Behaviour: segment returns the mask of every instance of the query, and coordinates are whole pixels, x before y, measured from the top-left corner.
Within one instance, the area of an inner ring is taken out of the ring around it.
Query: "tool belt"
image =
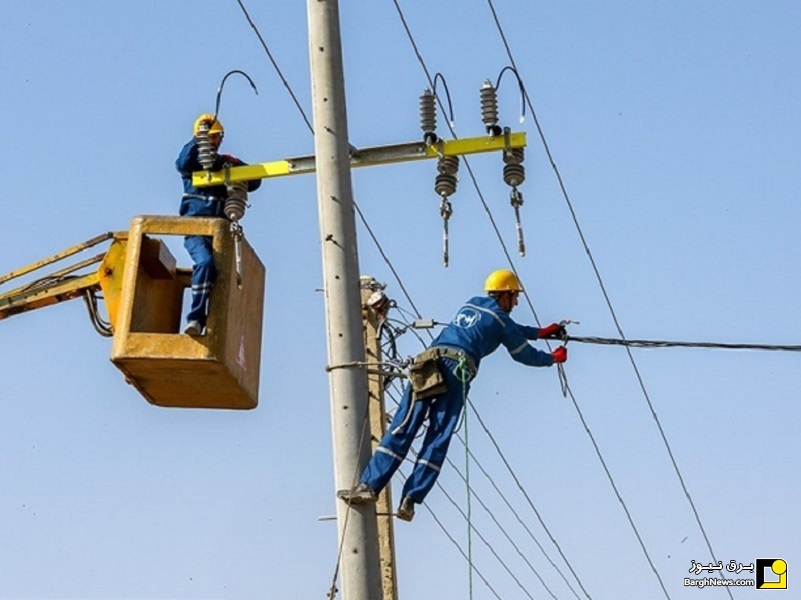
[[[414,400],[421,400],[440,395],[447,391],[447,384],[440,370],[437,358],[449,358],[458,362],[458,366],[453,372],[459,379],[466,382],[471,380],[475,376],[476,370],[475,363],[469,355],[462,350],[440,346],[434,346],[416,356],[411,363],[409,371],[409,377],[414,395]]]

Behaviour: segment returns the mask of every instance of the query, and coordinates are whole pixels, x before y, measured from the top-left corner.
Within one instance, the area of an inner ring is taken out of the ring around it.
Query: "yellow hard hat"
[[[485,292],[495,292],[510,291],[521,292],[522,288],[519,279],[512,271],[506,270],[496,270],[487,277],[485,284]]]
[[[197,136],[199,132],[200,124],[205,121],[212,122],[211,126],[209,130],[209,134],[224,134],[224,129],[222,124],[219,120],[215,120],[214,114],[204,113],[199,116],[194,123],[193,130],[194,135]]]

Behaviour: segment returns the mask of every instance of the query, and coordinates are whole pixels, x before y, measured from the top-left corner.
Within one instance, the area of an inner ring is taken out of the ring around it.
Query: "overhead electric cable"
[[[459,544],[432,510],[425,504],[422,504],[426,509],[451,542],[453,544],[466,560],[468,560],[468,556]],[[497,592],[478,568],[472,565],[472,567],[476,573],[486,586],[498,600],[503,600]]]
[[[609,345],[644,348],[669,348],[674,347],[737,350],[772,351],[801,352],[801,345],[749,344],[743,343],[698,342],[676,341],[648,340],[604,338],[600,337],[568,336],[569,341],[599,345]]]
[[[504,569],[525,594],[533,600],[532,596],[519,579],[512,571],[506,562],[500,556],[492,545],[486,538],[473,524],[469,516],[458,504],[445,489],[441,482],[437,481],[435,484],[466,521],[473,531],[477,534],[479,538]],[[466,553],[458,544],[456,544],[460,551],[466,559],[471,570],[479,574],[487,585],[489,583],[480,574],[480,573],[471,559],[471,555],[469,549]],[[413,459],[408,457],[404,460],[414,465],[417,459],[417,455],[412,449]],[[457,472],[463,480],[467,482],[465,476],[456,468]],[[445,531],[444,527],[435,516],[435,519]],[[434,517],[434,512],[427,506],[426,507]],[[450,459],[446,459],[449,464],[453,465],[453,463]],[[539,579],[548,590],[541,578]],[[406,479],[406,477],[401,471],[401,475]],[[470,596],[472,596],[472,587],[470,590]],[[454,539],[446,532],[449,538]],[[555,598],[555,597],[551,591],[551,596]]]
[[[355,200],[354,199],[353,204],[362,222],[367,230],[378,250],[388,267],[390,269],[409,303],[415,311],[417,318],[422,318],[422,315],[415,305],[396,270],[384,251],[379,241],[367,222],[365,217]]]
[[[236,0],[251,27],[257,36],[262,46],[278,75],[291,97],[305,122],[310,132],[314,135],[314,130],[312,125],[293,90],[284,76],[259,30],[251,18],[242,1],[243,0]]]
[[[524,88],[524,96],[533,118],[545,151],[556,177],[582,243],[590,261],[600,287],[613,320],[621,338],[626,339],[598,268],[582,230],[558,168],[554,160],[535,110],[526,90]],[[714,561],[718,561],[697,509],[687,487],[665,433],[646,388],[631,350],[627,346],[626,351],[642,391],[667,451],[679,481]],[[492,0],[487,1],[512,66],[517,69],[515,61]],[[726,591],[733,600],[732,591],[726,586]],[[722,578],[723,574],[717,573]]]
[[[468,450],[471,457],[487,480],[488,480],[497,493],[501,498],[520,524],[537,546],[552,567],[557,571],[564,582],[574,595],[579,598],[577,593],[559,567],[553,560],[531,530],[511,504],[505,495],[482,465],[473,454],[472,451]]]
[[[480,496],[473,490],[472,494],[480,505],[490,517],[495,524],[510,544],[534,574],[552,598],[556,599],[556,597],[537,570],[525,555],[493,513]],[[466,476],[459,471],[458,467],[454,464],[452,460],[446,457],[446,462],[452,466],[466,484],[470,485]],[[475,460],[468,448],[467,453]],[[538,541],[537,544],[544,552]]]
[[[467,522],[469,527],[474,531],[487,548],[493,555],[527,597],[534,600],[532,595],[515,575],[503,559],[498,554],[486,538],[476,529],[468,515],[455,501],[438,481],[436,485]],[[468,560],[471,570],[475,568],[468,555]]]
[[[544,530],[566,564],[587,598],[591,598],[586,589],[553,535],[548,528],[527,492],[501,450],[499,445],[480,416],[476,414],[477,419],[494,446],[501,457],[503,462],[519,489],[537,517]]]

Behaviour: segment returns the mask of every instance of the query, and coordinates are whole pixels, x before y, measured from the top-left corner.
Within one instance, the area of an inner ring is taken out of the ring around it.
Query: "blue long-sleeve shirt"
[[[194,136],[190,141],[185,144],[178,155],[175,165],[182,178],[184,192],[179,211],[180,216],[199,216],[224,217],[223,207],[227,194],[226,186],[222,185],[199,188],[192,184],[192,172],[204,170],[198,159],[199,153],[197,140]],[[235,157],[230,155],[218,155],[213,166],[212,170],[220,170],[228,166],[241,166],[247,164]],[[248,181],[248,191],[253,192],[261,186],[261,179]]]
[[[464,350],[475,362],[477,368],[482,358],[493,353],[502,343],[515,361],[531,366],[552,366],[555,360],[550,353],[537,350],[527,342],[538,338],[539,328],[519,324],[512,320],[508,313],[502,310],[494,298],[487,296],[473,297],[459,310],[454,318],[440,333],[431,345],[452,347]]]

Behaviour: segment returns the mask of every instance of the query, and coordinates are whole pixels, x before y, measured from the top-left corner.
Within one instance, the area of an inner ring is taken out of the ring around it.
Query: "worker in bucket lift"
[[[567,361],[567,349],[562,345],[550,353],[535,349],[527,341],[539,339],[563,339],[566,334],[564,327],[555,323],[542,328],[520,325],[511,319],[510,313],[517,304],[522,288],[516,275],[511,271],[499,270],[490,274],[485,283],[486,296],[473,297],[463,306],[426,351],[414,358],[410,369],[408,385],[390,426],[354,488],[339,491],[337,496],[350,504],[373,502],[405,458],[420,427],[427,420],[427,430],[412,472],[405,483],[397,517],[410,522],[414,516],[415,504],[421,503],[433,487],[443,465],[451,438],[458,423],[472,380],[475,376],[481,359],[490,354],[503,344],[513,359],[528,366],[547,367]]]
[[[208,138],[211,145],[213,163],[208,170],[214,171],[233,166],[247,164],[232,155],[216,154],[224,136],[223,124],[211,114],[206,113],[199,116],[194,123],[192,139],[183,146],[176,161],[176,167],[182,178],[184,191],[181,201],[179,215],[184,216],[213,217],[225,218],[224,206],[227,195],[226,185],[197,188],[192,184],[192,172],[205,169],[200,160],[199,136],[202,129],[208,128]],[[208,236],[185,236],[184,244],[194,262],[191,281],[192,297],[190,309],[187,315],[187,327],[183,330],[185,334],[197,336],[204,333],[208,311],[208,304],[212,286],[217,274],[213,258],[212,238]],[[251,192],[259,188],[261,180],[248,181],[248,191]]]

